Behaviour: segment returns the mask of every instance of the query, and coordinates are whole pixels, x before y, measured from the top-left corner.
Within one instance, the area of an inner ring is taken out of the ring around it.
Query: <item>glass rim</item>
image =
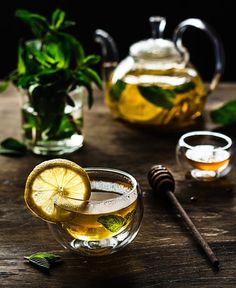
[[[89,177],[89,172],[96,172],[98,171],[112,173],[118,174],[122,176],[126,176],[131,182],[132,188],[128,191],[114,198],[108,198],[104,200],[91,200],[89,199],[85,200],[77,198],[69,197],[59,194],[56,198],[54,202],[56,204],[57,204],[57,200],[59,197],[65,199],[76,201],[80,203],[100,204],[117,202],[122,200],[128,197],[136,191],[138,194],[138,188],[139,186],[137,180],[130,174],[122,170],[112,168],[100,167],[84,167],[86,168],[82,168],[87,172]]]
[[[193,149],[195,147],[193,146],[192,146],[187,143],[186,143],[185,139],[189,137],[196,136],[212,136],[220,138],[226,141],[228,143],[224,146],[213,149],[215,150],[221,148],[219,149],[225,150],[231,147],[232,145],[232,139],[226,135],[218,132],[206,131],[193,131],[191,132],[185,133],[185,134],[181,136],[178,143],[180,147],[184,147],[183,146],[189,149]]]

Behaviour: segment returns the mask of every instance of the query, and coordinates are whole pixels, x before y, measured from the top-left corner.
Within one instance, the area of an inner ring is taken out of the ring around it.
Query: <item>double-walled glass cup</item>
[[[78,199],[70,198],[60,195],[54,200],[58,215],[60,215],[62,220],[55,224],[49,224],[49,228],[58,242],[64,247],[76,252],[86,255],[95,256],[111,254],[121,249],[131,242],[135,237],[139,230],[143,214],[143,207],[141,191],[137,182],[134,177],[127,173],[119,170],[107,168],[86,168],[91,184],[91,195],[89,200],[85,201]]]
[[[227,136],[221,133],[214,132],[208,131],[194,131],[185,134],[179,139],[178,144],[176,150],[176,156],[178,164],[195,179],[201,181],[212,181],[218,178],[225,176],[229,172],[231,168],[232,152],[232,140]]]

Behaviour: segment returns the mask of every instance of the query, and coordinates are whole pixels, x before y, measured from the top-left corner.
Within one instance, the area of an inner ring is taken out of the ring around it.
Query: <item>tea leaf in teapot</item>
[[[185,93],[189,91],[194,89],[196,86],[197,85],[193,82],[192,81],[176,86],[173,90],[176,94],[179,93]]]
[[[121,94],[125,88],[126,87],[126,83],[121,80],[119,80],[113,85],[112,86],[110,90],[110,95],[113,101],[119,101]]]
[[[173,107],[175,98],[176,96],[175,92],[171,90],[164,89],[158,86],[138,86],[138,89],[142,96],[148,101],[156,106],[161,107],[168,109],[170,109]]]
[[[228,102],[221,107],[211,112],[211,117],[214,122],[217,123],[224,125],[229,125],[235,123],[236,123],[236,100],[233,100]]]

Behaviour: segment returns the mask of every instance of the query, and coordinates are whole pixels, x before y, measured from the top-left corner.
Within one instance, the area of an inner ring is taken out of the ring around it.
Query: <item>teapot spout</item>
[[[102,72],[104,81],[107,82],[109,78],[110,75],[116,67],[118,63],[119,59],[117,47],[113,39],[106,31],[99,29],[98,28],[95,32],[94,38],[95,42],[99,43],[101,45],[102,51],[103,60],[102,67]]]

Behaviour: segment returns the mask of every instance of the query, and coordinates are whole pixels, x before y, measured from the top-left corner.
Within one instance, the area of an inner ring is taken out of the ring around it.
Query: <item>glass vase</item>
[[[72,152],[82,147],[84,138],[82,130],[83,126],[83,99],[85,91],[84,87],[78,87],[68,94],[62,92],[58,93],[58,92],[48,94],[46,99],[45,93],[39,94],[33,98],[30,89],[21,91],[22,97],[22,105],[21,109],[22,119],[22,132],[23,140],[27,147],[36,154],[43,155],[60,155]]]

